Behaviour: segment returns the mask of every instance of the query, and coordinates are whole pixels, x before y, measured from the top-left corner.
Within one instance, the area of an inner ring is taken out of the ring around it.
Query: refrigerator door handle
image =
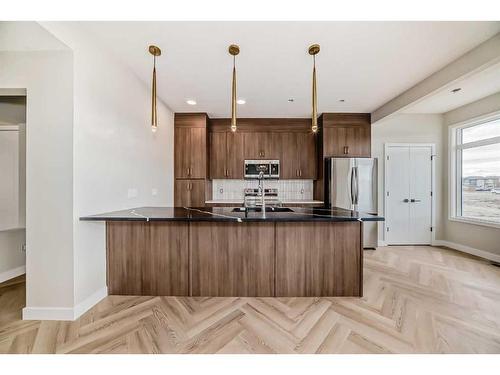
[[[350,189],[350,193],[351,205],[355,205],[355,197],[356,193],[355,188],[355,167],[352,167],[351,170]]]
[[[359,203],[359,178],[358,167],[354,167],[355,175],[355,183],[356,187],[355,188],[355,204],[358,205]]]

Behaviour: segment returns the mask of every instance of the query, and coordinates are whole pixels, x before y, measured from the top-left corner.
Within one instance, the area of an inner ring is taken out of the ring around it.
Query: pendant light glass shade
[[[309,54],[313,56],[313,64],[312,87],[312,118],[311,129],[313,133],[317,133],[318,129],[317,118],[317,92],[316,75],[315,58],[316,54],[318,54],[320,50],[320,46],[318,44],[314,44],[309,47]]]
[[[239,46],[233,44],[228,47],[229,54],[233,56],[233,63],[232,82],[232,86],[231,109],[231,131],[234,132],[237,130],[237,104],[236,95],[237,97],[236,90],[236,76],[235,59],[236,55],[238,55],[240,51]]]
[[[149,51],[153,56],[153,65],[152,82],[151,105],[151,124],[152,132],[156,132],[158,126],[157,103],[157,95],[156,72],[156,57],[161,55],[161,51],[159,47],[152,45],[149,47]]]

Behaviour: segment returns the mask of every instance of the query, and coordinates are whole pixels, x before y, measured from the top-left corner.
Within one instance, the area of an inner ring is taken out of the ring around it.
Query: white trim
[[[0,123],[0,131],[19,131],[19,125],[1,125]]]
[[[23,320],[57,320],[70,321],[74,320],[73,308],[42,307],[26,307],[22,309]]]
[[[498,263],[500,263],[500,255],[482,250],[481,250],[464,245],[455,243],[449,241],[441,240],[436,240],[431,244],[434,246],[444,246],[456,250],[473,255]]]
[[[458,222],[473,225],[481,226],[485,227],[500,228],[500,223],[496,223],[492,221],[483,221],[483,220],[464,217],[463,217],[454,216],[449,218],[450,221]]]
[[[388,222],[387,217],[387,160],[388,152],[390,147],[431,147],[431,188],[432,192],[431,203],[431,224],[432,228],[431,237],[431,242],[429,245],[435,241],[436,229],[436,198],[437,194],[436,185],[436,157],[437,159],[436,151],[436,147],[435,143],[384,143],[384,180],[383,195],[384,215],[385,219],[383,223],[383,240],[384,246],[390,245],[386,241],[386,237],[387,233],[386,226]]]
[[[73,308],[47,307],[25,307],[23,310],[23,320],[59,320],[72,321],[77,319],[92,307],[108,295],[107,286],[97,291]]]
[[[387,246],[387,243],[385,241],[379,240],[378,239],[377,246],[378,247],[382,247]]]
[[[74,319],[77,319],[95,305],[103,299],[108,295],[108,291],[107,287],[104,287],[94,293],[88,297],[76,306],[75,305],[74,312]]]
[[[5,271],[1,273],[0,274],[0,283],[1,283],[19,276],[25,274],[26,272],[26,266],[24,265],[19,267]]]

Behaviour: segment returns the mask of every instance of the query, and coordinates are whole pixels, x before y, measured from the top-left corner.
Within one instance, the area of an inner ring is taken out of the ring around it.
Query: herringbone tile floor
[[[500,353],[500,269],[482,260],[452,250],[424,246],[420,247],[382,247],[375,251],[365,252],[364,283],[364,298],[194,298],[109,296],[75,322],[37,321],[21,321],[21,309],[24,304],[24,278],[19,278],[0,285],[0,353]]]

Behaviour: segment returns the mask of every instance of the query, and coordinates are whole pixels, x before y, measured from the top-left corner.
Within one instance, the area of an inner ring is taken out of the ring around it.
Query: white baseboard
[[[23,320],[61,320],[72,321],[77,319],[92,307],[108,295],[107,286],[97,291],[73,308],[45,307],[25,307],[23,310]]]
[[[26,273],[26,266],[24,265],[19,267],[0,273],[0,283],[11,279],[17,277]]]
[[[500,255],[473,248],[468,246],[447,241],[441,240],[434,240],[433,243],[434,246],[443,246],[447,247],[473,255],[495,262],[500,264]]]
[[[77,319],[87,311],[99,302],[108,295],[108,291],[107,287],[103,287],[88,297],[74,308],[74,319]]]
[[[378,240],[377,245],[378,247],[387,246],[387,243],[384,241]]]

